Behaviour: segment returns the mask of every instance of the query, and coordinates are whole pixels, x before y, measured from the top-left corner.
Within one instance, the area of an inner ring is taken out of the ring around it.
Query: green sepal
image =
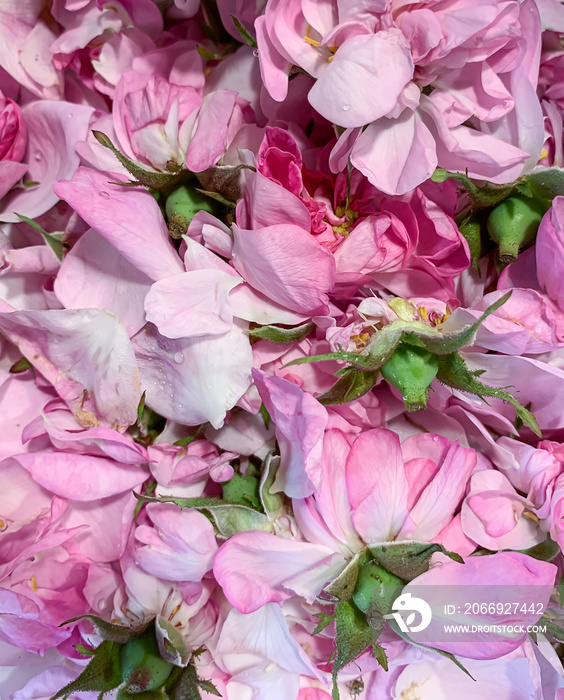
[[[203,512],[215,526],[220,536],[228,538],[239,532],[257,530],[272,531],[272,523],[266,515],[252,508],[236,503],[227,502],[220,498],[214,497],[206,498],[149,497],[138,494],[133,494],[139,499],[149,502],[167,502],[174,503],[182,508],[194,508]]]
[[[500,399],[512,405],[516,410],[518,418],[535,433],[538,437],[542,437],[537,421],[533,414],[518,402],[515,397],[501,389],[491,387],[480,382],[476,377],[476,373],[470,371],[461,356],[457,353],[453,353],[440,358],[437,379],[447,386],[476,395],[484,400],[486,396]]]
[[[555,639],[558,643],[564,643],[564,627],[547,618],[545,614],[540,620],[538,624],[546,626],[546,632]]]
[[[338,380],[330,389],[316,397],[319,402],[324,405],[335,405],[349,402],[361,397],[370,391],[377,382],[379,374],[378,370],[370,372],[361,372],[353,367],[348,367],[341,371]]]
[[[194,188],[196,192],[201,194],[216,201],[226,207],[234,210],[236,206],[236,202],[229,200],[222,195],[220,193],[199,188]]]
[[[166,700],[167,696],[162,688],[146,691],[139,693],[133,693],[129,691],[124,687],[122,687],[117,692],[115,700]]]
[[[262,507],[267,516],[272,520],[279,516],[282,511],[284,503],[284,492],[279,492],[271,493],[271,489],[275,482],[276,474],[280,464],[280,457],[269,453],[264,462],[261,473],[259,491],[259,495]]]
[[[301,341],[309,335],[315,327],[314,323],[308,322],[292,328],[282,328],[275,326],[266,325],[247,330],[244,332],[252,337],[280,344],[288,344]]]
[[[364,652],[373,642],[373,632],[366,619],[365,615],[350,601],[345,601],[337,604],[335,610],[336,642],[336,655],[333,663],[332,672],[333,685],[332,694],[333,700],[339,700],[340,696],[338,685],[338,672]]]
[[[376,659],[384,671],[388,672],[388,661],[386,653],[383,647],[374,642],[373,642],[372,646],[374,655]]]
[[[564,195],[564,169],[559,167],[539,167],[539,169],[532,172],[522,178],[528,187],[531,195],[538,199],[551,201],[554,197]]]
[[[468,346],[472,343],[476,333],[483,322],[487,318],[508,301],[513,291],[509,291],[488,307],[480,317],[473,323],[465,326],[459,330],[443,332],[435,329],[429,328],[429,332],[419,330],[415,330],[413,333],[419,340],[424,348],[435,355],[448,355]]]
[[[404,581],[409,582],[424,573],[429,569],[430,560],[433,554],[439,552],[462,564],[464,560],[456,553],[447,551],[444,546],[436,543],[429,543],[413,541],[401,541],[368,546],[370,551],[376,562],[386,570]]]
[[[152,616],[139,621],[130,626],[120,625],[106,621],[94,615],[87,614],[72,618],[58,625],[63,626],[84,620],[88,620],[93,626],[96,632],[103,640],[124,644],[132,640],[137,637],[145,631],[154,619]]]
[[[336,599],[341,602],[348,600],[352,597],[356,587],[360,570],[368,561],[370,556],[366,550],[358,552],[336,579],[333,580],[329,585],[325,587],[324,591]]]
[[[240,34],[244,42],[252,48],[256,48],[257,44],[255,40],[238,19],[235,15],[231,14],[231,17],[235,26],[237,30]]]
[[[178,667],[185,667],[189,662],[192,655],[191,651],[187,646],[182,636],[176,628],[167,620],[163,616],[158,616],[155,621],[155,633],[160,655],[166,661]]]
[[[318,634],[331,624],[335,619],[335,614],[330,615],[323,613],[314,613],[314,616],[320,618],[320,620],[315,628],[312,633],[312,637]]]
[[[102,695],[118,687],[122,681],[120,669],[119,653],[121,645],[117,642],[106,640],[98,646],[92,659],[77,678],[59,690],[56,694],[52,696],[51,700],[65,699],[75,692],[97,692]]]
[[[227,57],[235,52],[239,46],[236,44],[231,44],[226,47],[223,51],[217,52],[212,52],[199,44],[195,47],[201,57],[207,60],[221,60]]]
[[[548,535],[544,541],[526,550],[517,550],[535,559],[550,562],[561,552],[560,546]]]
[[[256,477],[248,475],[242,475],[235,473],[231,479],[221,483],[224,500],[233,503],[244,505],[259,510],[262,506],[259,492],[260,486],[259,480]]]
[[[33,367],[33,365],[24,357],[22,357],[11,366],[9,370],[9,374],[18,374],[24,372]]]
[[[465,667],[462,663],[454,654],[426,645],[415,642],[406,634],[401,630],[393,618],[389,620],[390,626],[397,635],[414,646],[436,653],[450,660],[473,681],[476,680]]]
[[[473,211],[477,211],[481,209],[489,208],[509,197],[515,191],[516,187],[515,182],[508,185],[497,185],[487,182],[481,187],[477,186],[466,174],[450,172],[442,168],[437,168],[431,176],[431,181],[441,183],[449,179],[455,179],[464,188],[471,198]]]
[[[242,197],[241,186],[241,174],[243,170],[249,170],[256,171],[255,167],[242,164],[236,165],[215,165],[205,170],[195,174],[195,175],[201,186],[203,192],[209,196],[213,193],[220,195],[221,199],[216,200],[222,202],[225,206],[232,207]]]
[[[185,177],[189,173],[185,169],[181,169],[174,173],[163,173],[148,171],[142,168],[131,160],[117,149],[107,135],[102,132],[96,130],[92,130],[93,135],[101,145],[111,150],[120,163],[136,178],[136,183],[128,183],[132,185],[141,185],[156,190],[168,189]],[[121,185],[122,183],[116,183]]]
[[[207,692],[220,697],[221,695],[210,681],[200,679],[193,664],[190,664],[177,676],[174,683],[167,689],[170,700],[201,700],[201,695],[199,689],[201,688]]]
[[[23,215],[16,213],[16,216],[21,220],[39,232],[43,237],[46,243],[52,250],[60,262],[62,260],[64,251],[66,246],[62,241],[62,233],[47,233],[41,226],[31,219]]]

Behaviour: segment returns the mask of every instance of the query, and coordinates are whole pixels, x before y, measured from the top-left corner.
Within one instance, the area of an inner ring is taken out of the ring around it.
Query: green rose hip
[[[181,185],[168,196],[166,202],[166,213],[168,221],[169,232],[173,238],[178,239],[185,234],[192,219],[198,211],[205,211],[214,214],[216,211],[213,201],[208,197],[198,192],[193,188],[185,185]]]
[[[488,218],[487,225],[488,231],[491,237],[499,246],[499,258],[502,263],[510,264],[516,261],[520,250],[525,246],[533,241],[536,235],[539,225],[546,210],[546,206],[537,200],[521,195],[516,195],[506,199],[493,208]]]
[[[412,412],[418,411],[426,408],[430,384],[437,374],[439,365],[437,357],[422,348],[400,343],[393,356],[380,369],[383,377],[391,384],[400,390],[407,411]]]
[[[384,616],[390,611],[394,601],[399,595],[405,583],[399,578],[382,567],[373,560],[361,567],[355,590],[352,597],[354,603],[363,613],[377,612]]]
[[[120,651],[120,665],[122,678],[125,682],[127,691],[134,694],[157,689],[167,680],[173,668],[171,664],[164,660],[160,655],[154,633],[151,629],[150,633],[145,633],[124,645]]]

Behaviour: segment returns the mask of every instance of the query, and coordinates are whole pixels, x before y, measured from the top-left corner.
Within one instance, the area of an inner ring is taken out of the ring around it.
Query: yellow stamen
[[[543,147],[540,154],[539,159],[540,160],[542,160],[548,156],[548,152],[546,148],[544,147]]]
[[[321,43],[318,41],[313,39],[307,35],[305,36],[304,37],[304,41],[310,45],[315,47],[317,48],[321,46]]]
[[[178,604],[172,611],[168,618],[169,623],[179,610],[181,606],[181,604]]]
[[[534,521],[537,522],[539,522],[539,518],[537,515],[530,511],[525,510],[524,512],[523,510],[523,516],[529,518]]]
[[[424,307],[418,307],[419,315],[421,319],[427,321],[428,319],[428,313],[426,307],[422,306]]]
[[[32,591],[37,592],[38,590],[38,586],[35,575],[32,575],[30,581],[30,586]]]
[[[331,63],[333,61],[334,57],[332,54],[328,59],[328,61],[326,62]]]

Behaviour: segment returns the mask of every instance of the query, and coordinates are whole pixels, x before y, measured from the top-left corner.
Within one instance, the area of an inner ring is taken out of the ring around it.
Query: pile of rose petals
[[[111,0],[0,0],[0,697],[4,700],[196,700],[221,696],[227,700],[564,700],[564,169],[564,6],[555,0]],[[448,623],[471,626],[448,634]]]

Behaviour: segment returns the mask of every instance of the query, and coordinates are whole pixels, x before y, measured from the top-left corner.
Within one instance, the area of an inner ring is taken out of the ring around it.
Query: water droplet
[[[422,657],[422,652],[419,650],[415,650],[415,651],[414,655],[417,660],[420,660]]]
[[[173,358],[175,363],[180,364],[182,364],[184,361],[184,357],[183,353],[179,352],[178,352],[174,354]]]
[[[344,111],[349,111],[351,106],[352,105],[346,104],[345,105],[344,104],[342,108],[343,110]]]
[[[255,58],[259,56],[259,54],[258,49],[254,49],[253,51],[253,55]]]
[[[68,113],[67,115],[67,119],[72,119],[73,115],[72,113]]]
[[[102,610],[106,607],[106,601],[104,600],[100,600],[98,604],[99,609]]]
[[[39,150],[35,152],[34,156],[34,160],[39,162],[40,161],[43,159],[43,153]]]
[[[104,191],[101,191],[98,193],[101,198],[106,199],[106,200],[110,198],[110,194]]]

